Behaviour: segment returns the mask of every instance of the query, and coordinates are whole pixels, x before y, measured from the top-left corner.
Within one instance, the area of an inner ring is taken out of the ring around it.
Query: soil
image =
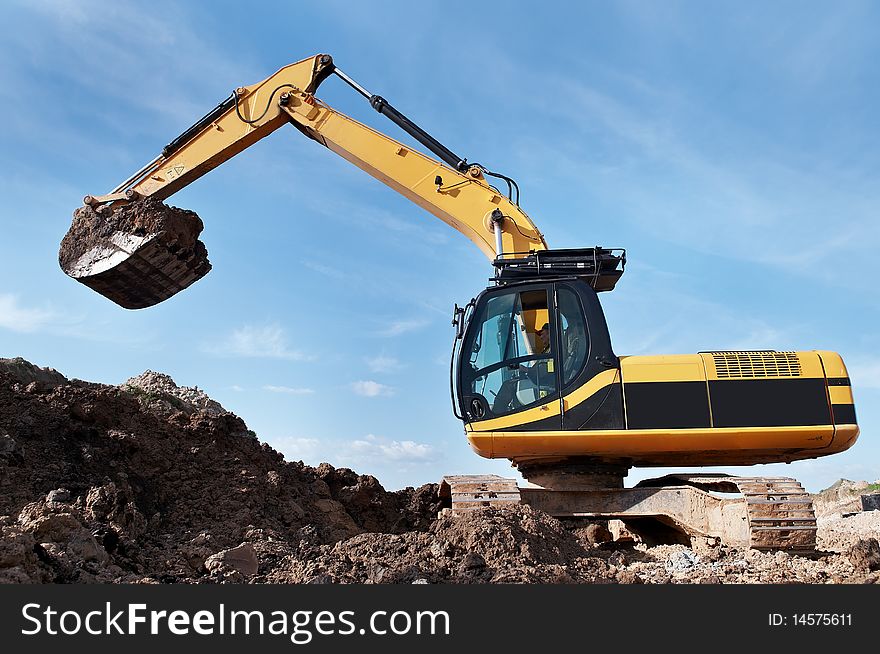
[[[74,212],[71,227],[62,240],[59,252],[59,262],[64,272],[75,279],[104,271],[108,257],[121,248],[129,250],[157,235],[185,250],[194,249],[199,257],[207,261],[207,251],[204,245],[198,238],[203,229],[203,222],[195,212],[174,207],[152,199],[147,199],[129,203],[113,209],[106,205],[100,207],[96,210],[88,205],[77,208]]]
[[[324,463],[316,467],[289,461],[250,432],[244,422],[197,388],[178,387],[169,376],[149,371],[116,386],[69,380],[55,370],[36,367],[21,359],[0,359],[0,583],[588,583],[873,583],[880,579],[880,511],[835,512],[830,500],[819,520],[819,553],[811,558],[730,548],[708,539],[684,545],[648,546],[633,540],[614,540],[603,524],[564,523],[527,506],[480,510],[464,516],[438,515],[440,505],[435,484],[389,492],[374,477]]]
[[[198,238],[203,228],[202,220],[193,212],[172,207],[152,199],[144,199],[116,207],[103,206],[97,209],[85,206],[75,210],[71,228],[63,238],[59,252],[59,263],[66,274],[127,309],[140,309],[162,302],[205,276],[211,269],[205,245]]]

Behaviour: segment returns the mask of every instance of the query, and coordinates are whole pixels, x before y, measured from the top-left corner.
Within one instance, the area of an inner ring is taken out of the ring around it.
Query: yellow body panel
[[[625,460],[641,466],[679,465],[746,465],[814,458],[842,451],[850,447],[858,437],[859,429],[855,424],[755,427],[710,427],[695,429],[626,429],[559,431],[527,431],[528,424],[560,414],[557,399],[521,412],[468,425],[467,436],[472,448],[480,455],[489,458],[507,458],[513,460],[575,456],[588,456],[611,461]],[[744,377],[733,376],[729,370],[719,373],[714,357],[734,354],[747,361],[758,356],[753,353],[707,353],[684,355],[620,356],[621,369],[605,370],[563,397],[566,412],[614,383],[628,384],[689,382],[774,380],[803,379],[847,378],[847,372],[840,356],[832,352],[773,353],[784,364],[772,369],[758,365],[747,368]],[[831,405],[853,405],[852,388],[847,385],[827,385],[827,399]],[[777,374],[780,367],[797,373]]]
[[[647,382],[705,381],[706,375],[701,355],[640,355],[620,357],[622,378],[625,383]]]
[[[816,354],[820,357],[825,373],[828,378],[848,378],[848,372],[843,362],[842,358],[838,353],[830,351],[816,351]]]
[[[829,386],[828,390],[832,405],[833,404],[854,404],[851,386]]]
[[[507,458],[512,460],[587,455],[610,461],[628,460],[638,466],[685,465],[715,465],[726,464],[747,465],[814,458],[843,451],[855,442],[859,429],[856,425],[803,427],[731,428],[665,430],[635,430],[528,432],[469,432],[468,439],[474,451],[486,458]]]

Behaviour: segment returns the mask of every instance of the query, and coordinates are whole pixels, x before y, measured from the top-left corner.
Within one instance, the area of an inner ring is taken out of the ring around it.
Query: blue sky
[[[342,465],[375,475],[390,489],[438,480],[443,474],[512,473],[506,461],[486,461],[471,452],[451,411],[447,389],[451,307],[476,295],[490,274],[487,262],[468,240],[293,129],[284,128],[172,197],[169,203],[199,212],[214,271],[185,292],[151,309],[129,313],[62,275],[56,250],[83,195],[107,192],[235,88],[261,80],[285,64],[323,51],[367,89],[383,95],[457,153],[514,177],[522,189],[522,204],[553,247],[625,246],[630,264],[616,291],[602,297],[617,354],[687,353],[715,349],[832,349],[843,354],[853,380],[862,437],[847,453],[808,462],[725,471],[789,474],[816,491],[839,478],[880,478],[880,448],[874,434],[880,419],[880,304],[878,292],[880,130],[876,116],[880,85],[880,7],[871,2],[811,3],[591,2],[573,3],[480,3],[461,8],[436,3],[380,2],[264,3],[245,10],[240,2],[7,2],[0,30],[0,191],[6,200],[0,239],[0,356],[20,356],[78,378],[116,384],[149,368],[169,373],[180,385],[197,385],[239,415],[266,441],[293,459]],[[334,77],[318,93],[328,104],[401,140],[407,140]],[[638,470],[631,481],[665,471]]]

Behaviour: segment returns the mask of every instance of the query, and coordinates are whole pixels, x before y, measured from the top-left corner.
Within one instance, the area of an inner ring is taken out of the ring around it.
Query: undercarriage
[[[536,487],[518,487],[515,480],[494,475],[445,476],[441,482],[440,493],[447,511],[457,514],[482,508],[522,503],[558,518],[622,521],[629,531],[649,542],[688,542],[696,538],[717,539],[726,546],[809,554],[816,550],[816,520],[811,497],[796,479],[784,477],[742,477],[713,474],[675,474],[641,481],[633,488],[623,488],[624,467],[589,464],[549,465],[521,468],[524,475]]]

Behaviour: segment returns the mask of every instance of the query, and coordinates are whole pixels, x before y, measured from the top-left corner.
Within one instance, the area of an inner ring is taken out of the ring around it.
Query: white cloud
[[[206,346],[203,350],[216,355],[230,357],[269,358],[302,361],[313,360],[313,356],[289,347],[284,329],[279,324],[270,324],[265,326],[246,325],[238,329],[234,330],[232,334],[220,343]]]
[[[286,436],[270,439],[270,444],[284,455],[287,460],[301,460],[309,465],[317,465],[324,460],[337,467],[349,467],[362,473],[376,472],[377,467],[381,469],[390,463],[397,469],[404,469],[409,465],[418,465],[436,462],[442,453],[431,445],[410,440],[392,440],[372,434],[368,434],[362,438],[347,440],[323,440],[311,437],[293,436]]]
[[[379,355],[374,357],[369,357],[365,359],[368,366],[372,372],[381,373],[390,373],[400,371],[404,366],[397,358],[384,355]]]
[[[242,392],[246,389],[238,384],[230,386],[230,389],[237,392]]]
[[[409,332],[415,331],[424,327],[428,324],[428,321],[423,319],[409,319],[405,320],[399,320],[390,322],[387,326],[375,332],[376,335],[384,337],[394,337]]]
[[[367,397],[389,396],[393,394],[394,389],[386,385],[370,380],[362,380],[351,383],[351,388],[355,394]]]
[[[431,445],[424,443],[418,443],[410,440],[400,441],[386,439],[370,434],[363,439],[352,441],[350,445],[351,455],[365,460],[378,459],[399,462],[426,462],[431,460],[437,455],[436,451]]]
[[[109,320],[74,312],[78,310],[67,307],[60,310],[53,309],[48,304],[41,307],[25,306],[19,299],[19,295],[8,293],[0,293],[0,328],[22,333],[35,333],[50,334],[54,336],[135,346],[142,346],[153,340],[154,336],[148,329],[137,331],[121,331]]]
[[[295,395],[301,395],[314,394],[315,390],[310,388],[269,385],[264,385],[263,389],[271,392]]]
[[[48,309],[26,307],[21,304],[16,295],[8,294],[0,294],[0,327],[19,332],[25,333],[37,331],[54,322],[57,317],[56,313]]]

